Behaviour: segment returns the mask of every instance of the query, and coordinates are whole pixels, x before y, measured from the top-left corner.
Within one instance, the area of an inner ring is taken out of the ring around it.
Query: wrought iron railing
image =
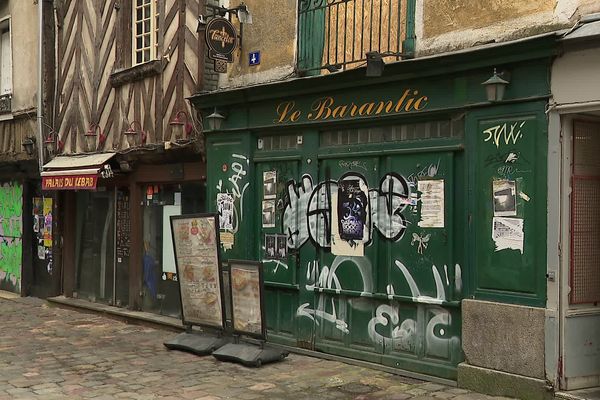
[[[414,52],[415,32],[414,28],[415,0],[300,0],[299,5],[299,35],[298,58],[300,70],[311,71],[326,69],[332,72],[337,70],[351,68],[366,61],[367,53],[377,51],[383,56],[398,59],[405,57],[411,57]]]

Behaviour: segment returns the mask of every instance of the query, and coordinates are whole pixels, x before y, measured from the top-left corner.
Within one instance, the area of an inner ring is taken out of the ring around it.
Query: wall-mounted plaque
[[[261,339],[266,339],[266,328],[264,315],[262,263],[253,261],[229,260],[232,313],[231,318],[234,332],[240,334],[251,336]]]
[[[193,215],[170,216],[170,219],[182,308],[182,320],[184,325],[200,325],[223,329],[225,319],[224,314],[223,289],[219,256],[218,218],[217,214],[197,214]]]

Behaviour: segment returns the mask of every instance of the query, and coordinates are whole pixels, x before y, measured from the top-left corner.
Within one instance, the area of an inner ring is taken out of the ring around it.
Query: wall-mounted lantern
[[[34,136],[29,136],[31,137],[26,137],[23,141],[22,145],[25,151],[28,156],[32,156],[34,154],[35,150],[36,140]]]
[[[216,107],[215,106],[213,113],[205,117],[208,123],[209,128],[211,131],[220,130],[223,122],[226,118],[223,114],[218,111]]]
[[[495,102],[503,100],[506,87],[507,87],[510,82],[502,78],[507,74],[505,73],[498,74],[495,67],[492,77],[482,83],[486,89],[487,100],[491,102]]]
[[[172,121],[169,123],[172,128],[175,139],[177,141],[188,139],[192,130],[192,125],[189,121],[188,114],[183,110],[179,110],[176,114]]]
[[[367,77],[378,77],[382,75],[384,70],[385,64],[382,55],[377,51],[366,52],[367,61],[366,74]]]
[[[101,127],[97,124],[91,124],[88,130],[84,135],[86,143],[87,151],[90,152],[97,150],[96,142],[96,138],[98,138],[98,146],[102,146],[107,138]]]
[[[44,145],[49,155],[53,155],[55,151],[56,137],[57,136],[54,130],[51,130],[44,139]]]
[[[206,8],[210,10],[213,14],[207,15],[200,14],[198,20],[197,33],[205,29],[209,18],[218,17],[224,17],[228,14],[232,14],[236,16],[241,24],[252,24],[252,16],[249,9],[247,5],[242,2],[239,6],[232,8],[228,8],[221,6],[217,6],[206,4]]]
[[[128,128],[124,133],[126,137],[129,147],[135,147],[138,143],[138,138],[139,136],[141,145],[145,140],[145,136],[141,124],[135,120],[131,122]],[[135,129],[137,125],[138,129]]]

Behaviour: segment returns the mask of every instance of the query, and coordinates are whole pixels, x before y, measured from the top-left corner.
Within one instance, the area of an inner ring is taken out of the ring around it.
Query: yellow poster
[[[52,247],[52,210],[53,198],[43,198],[43,219],[44,217],[43,226],[43,231],[44,247]]]

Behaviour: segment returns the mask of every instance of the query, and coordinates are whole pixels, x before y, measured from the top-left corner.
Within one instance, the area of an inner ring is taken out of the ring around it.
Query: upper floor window
[[[133,43],[132,47],[133,53],[133,65],[138,65],[158,58],[158,37],[159,23],[158,0],[135,0],[133,10],[133,28]]]
[[[12,57],[11,44],[10,23],[10,19],[5,19],[0,22],[0,95],[8,95],[12,93]]]

